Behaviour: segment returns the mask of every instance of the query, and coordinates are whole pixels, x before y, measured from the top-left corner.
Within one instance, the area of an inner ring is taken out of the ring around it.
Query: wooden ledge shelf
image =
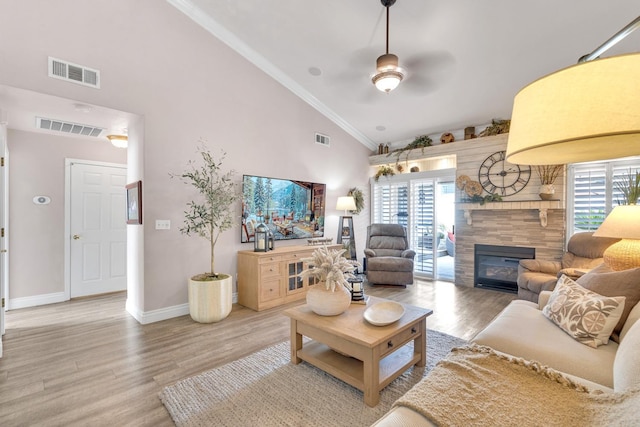
[[[476,210],[539,210],[539,216],[541,227],[547,227],[547,214],[548,210],[557,210],[565,208],[562,200],[533,200],[531,201],[513,201],[489,202],[482,205],[478,203],[457,203],[456,208],[460,210],[464,210],[464,216],[468,225],[473,225],[472,212]]]

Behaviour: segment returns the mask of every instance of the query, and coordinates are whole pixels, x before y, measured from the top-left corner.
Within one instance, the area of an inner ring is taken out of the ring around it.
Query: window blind
[[[569,235],[585,231],[595,231],[615,206],[623,203],[623,193],[617,188],[615,183],[625,181],[629,173],[634,173],[640,169],[640,158],[605,162],[581,163],[570,165],[569,169],[567,191],[568,198],[567,203],[568,207]]]

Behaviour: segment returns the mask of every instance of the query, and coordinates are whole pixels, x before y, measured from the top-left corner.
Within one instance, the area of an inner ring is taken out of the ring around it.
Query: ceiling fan
[[[381,4],[386,8],[386,53],[378,57],[376,63],[376,74],[373,75],[372,80],[373,84],[381,91],[388,93],[397,87],[404,77],[405,74],[403,69],[398,66],[398,57],[394,54],[389,53],[389,8],[395,4],[396,0],[381,0]]]
[[[417,36],[413,33],[413,41],[409,43],[405,42],[405,49],[418,50],[412,54],[403,54],[402,67],[399,66],[398,56],[389,52],[389,7],[396,4],[396,0],[379,0],[384,8],[380,10],[379,17],[369,39],[369,44],[365,47],[360,48],[351,54],[346,68],[335,76],[335,86],[344,88],[343,93],[352,95],[355,102],[368,105],[381,101],[386,97],[376,96],[376,91],[371,90],[371,82],[384,93],[391,93],[402,81],[402,91],[404,97],[421,97],[436,91],[448,79],[453,75],[451,71],[455,61],[451,53],[444,50],[430,48],[424,49],[424,30]],[[398,18],[409,16],[413,18],[422,19],[424,8],[416,8],[412,1],[399,4],[400,9],[396,8]],[[379,45],[374,49],[369,45],[374,41],[374,35],[379,36],[383,13],[387,15],[386,38],[386,50],[384,54],[378,57],[380,49]],[[372,57],[377,57],[376,70],[372,73],[371,67]],[[414,31],[405,28],[405,33]]]

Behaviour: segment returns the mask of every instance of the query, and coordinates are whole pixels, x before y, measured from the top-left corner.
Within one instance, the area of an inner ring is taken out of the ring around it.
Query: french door
[[[417,174],[406,174],[372,183],[372,223],[396,223],[406,226],[410,247],[417,253],[414,262],[414,273],[418,276],[447,280],[453,280],[453,251],[447,251],[446,241],[447,233],[453,233],[455,205],[455,170],[448,169]],[[438,269],[439,264],[445,268]]]

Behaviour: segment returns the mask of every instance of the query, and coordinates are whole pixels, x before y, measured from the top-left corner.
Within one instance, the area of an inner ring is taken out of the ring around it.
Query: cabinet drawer
[[[382,357],[396,350],[406,343],[420,336],[420,329],[419,324],[415,324],[401,332],[397,335],[383,343],[379,344],[379,350]]]
[[[260,276],[262,279],[280,275],[280,263],[269,263],[267,264],[261,264],[260,267]]]
[[[260,285],[260,300],[261,302],[273,300],[281,297],[281,290],[279,277],[275,279],[267,280],[263,281]]]
[[[271,255],[267,256],[262,256],[258,258],[258,263],[260,264],[273,263],[281,261],[282,257],[283,256],[275,255]]]
[[[283,260],[289,262],[297,262],[304,258],[309,258],[312,254],[312,252],[302,252],[304,253],[299,253],[289,254],[285,257],[283,257]]]

